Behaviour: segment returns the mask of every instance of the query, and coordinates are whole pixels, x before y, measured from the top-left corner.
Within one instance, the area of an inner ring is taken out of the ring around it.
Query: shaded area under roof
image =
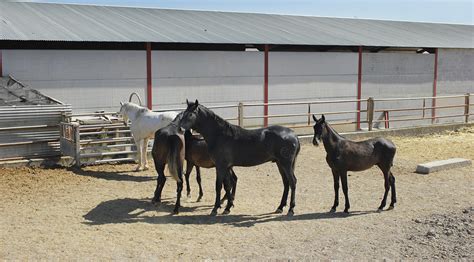
[[[0,6],[0,40],[29,41],[105,42],[199,43],[220,44],[266,44],[289,45],[410,47],[445,48],[474,48],[474,25],[466,25],[410,22],[356,19],[263,14],[205,11],[197,11],[123,7],[38,3],[22,3],[2,2]]]

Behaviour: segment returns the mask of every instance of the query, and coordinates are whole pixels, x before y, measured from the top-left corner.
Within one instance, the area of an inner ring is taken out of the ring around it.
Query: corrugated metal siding
[[[49,156],[55,156],[60,155],[59,142],[59,123],[61,122],[63,114],[71,115],[71,107],[68,105],[33,105],[29,106],[0,106],[0,160],[19,158],[44,157]]]
[[[465,48],[474,48],[474,25],[465,25],[388,21],[360,19],[332,18],[244,13],[173,10],[142,8],[26,3],[0,3],[0,32],[0,40],[63,41],[139,42],[178,43],[262,44],[307,45],[364,46],[414,47]]]

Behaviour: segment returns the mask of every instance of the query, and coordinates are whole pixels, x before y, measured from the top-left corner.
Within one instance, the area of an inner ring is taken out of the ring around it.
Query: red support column
[[[146,43],[146,64],[147,88],[147,94],[146,92],[147,100],[147,106],[151,111],[152,107],[152,64],[151,47],[151,43],[147,42],[149,43]]]
[[[265,45],[264,48],[264,104],[265,102],[264,109],[264,125],[265,127],[268,126],[268,59],[269,45]]]
[[[434,72],[433,87],[432,96],[435,97],[437,96],[437,86],[438,68],[438,48],[436,48],[435,51]],[[432,122],[433,124],[436,120],[436,98],[433,98],[432,101],[432,110],[431,112]]]
[[[2,54],[2,50],[0,50],[0,77],[3,77],[3,65]]]
[[[359,130],[361,129],[360,120],[361,122],[361,112],[360,114],[361,106],[361,102],[362,82],[362,46],[359,46],[358,53],[358,73],[357,92],[357,121],[357,125],[356,129]]]

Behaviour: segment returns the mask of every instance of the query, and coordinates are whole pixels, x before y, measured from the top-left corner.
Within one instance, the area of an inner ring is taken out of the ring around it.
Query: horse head
[[[128,102],[120,102],[121,108],[120,106],[119,114],[122,115],[122,116],[125,126],[128,126]]]
[[[183,128],[186,130],[188,130],[194,127],[197,121],[198,115],[197,117],[199,103],[197,99],[196,99],[194,103],[187,100],[186,99],[187,106],[186,110],[183,113],[182,117],[179,122],[179,127]]]
[[[323,125],[325,122],[325,117],[323,114],[320,119],[317,119],[315,115],[312,115],[313,119],[315,122],[314,127],[313,125],[314,134],[313,141],[313,145],[318,146],[321,140],[321,138],[323,131]]]

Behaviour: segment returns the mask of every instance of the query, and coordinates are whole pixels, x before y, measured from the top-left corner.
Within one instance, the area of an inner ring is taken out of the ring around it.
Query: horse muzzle
[[[313,137],[313,141],[312,141],[314,146],[319,146],[320,141],[318,141],[320,140],[315,137],[317,136]]]

